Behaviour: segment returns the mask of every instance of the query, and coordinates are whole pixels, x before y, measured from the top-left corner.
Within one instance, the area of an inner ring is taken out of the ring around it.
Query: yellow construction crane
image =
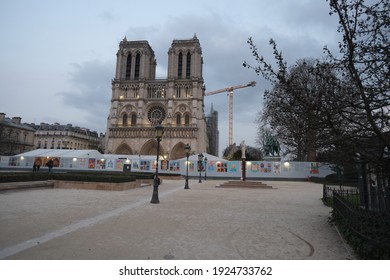
[[[233,100],[234,90],[247,87],[254,87],[257,83],[253,81],[244,85],[233,86],[222,89],[209,92],[205,93],[205,96],[213,95],[218,93],[227,92],[228,92],[229,100],[229,145],[230,147],[233,143]]]

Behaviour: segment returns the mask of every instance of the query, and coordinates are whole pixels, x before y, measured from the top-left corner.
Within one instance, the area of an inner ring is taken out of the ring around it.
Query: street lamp
[[[188,177],[188,173],[189,157],[191,149],[190,145],[188,144],[185,145],[185,150],[187,159],[186,166],[186,176],[185,185],[184,189],[189,189]]]
[[[205,163],[205,170],[204,168],[205,172],[205,182],[207,179],[207,160],[208,160],[206,156],[204,161]]]
[[[152,198],[151,203],[157,204],[159,203],[158,192],[159,181],[158,174],[158,169],[159,153],[159,149],[161,140],[164,133],[164,128],[161,124],[157,124],[155,128],[156,129],[157,149],[157,156],[156,169],[154,179],[153,194]]]
[[[246,147],[244,139],[241,143],[242,162],[242,181],[246,181]]]
[[[202,153],[201,152],[198,156],[198,162],[199,178],[199,183],[202,183],[201,177],[201,173],[203,165],[203,159],[204,157]]]

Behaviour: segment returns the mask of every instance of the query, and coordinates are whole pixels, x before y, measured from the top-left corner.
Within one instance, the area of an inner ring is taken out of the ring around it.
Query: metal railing
[[[326,205],[331,206],[332,206],[333,200],[333,192],[335,191],[339,191],[344,192],[349,191],[351,192],[356,191],[358,192],[357,188],[355,187],[341,185],[325,184],[324,182],[323,189],[323,200]]]
[[[386,213],[390,216],[390,187],[368,187],[365,193],[361,192],[357,187],[338,185],[324,183],[323,188],[323,200],[326,205],[332,206],[333,198],[333,192],[336,191],[340,193],[352,193],[353,191],[357,192],[358,199],[359,206],[366,208],[371,211],[376,212],[382,212]]]
[[[385,212],[368,211],[360,206],[360,195],[358,190],[333,190],[333,206],[335,217],[340,217],[345,221],[351,231],[372,246],[378,248],[383,251],[390,252],[390,215]]]

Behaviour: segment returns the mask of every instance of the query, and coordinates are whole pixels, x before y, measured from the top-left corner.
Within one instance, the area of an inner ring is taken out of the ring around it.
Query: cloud
[[[88,61],[81,64],[72,64],[73,69],[69,74],[69,81],[72,86],[72,90],[58,92],[57,95],[61,97],[64,105],[78,110],[84,114],[84,120],[80,120],[81,123],[90,123],[92,127],[87,127],[101,132],[105,130],[107,116],[109,111],[111,92],[111,80],[114,76],[114,70],[115,68],[114,61],[103,62],[98,60],[94,60],[92,61]]]
[[[102,21],[106,23],[110,23],[114,21],[115,21],[116,17],[115,16],[112,12],[107,11],[100,13],[98,16],[98,18],[102,20]]]

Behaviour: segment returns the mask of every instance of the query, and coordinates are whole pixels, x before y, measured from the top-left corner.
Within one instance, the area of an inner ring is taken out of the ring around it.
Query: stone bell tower
[[[147,41],[127,41],[126,37],[120,42],[118,51],[115,77],[112,81],[112,95],[110,111],[107,122],[106,153],[125,154],[156,155],[157,143],[155,137],[155,126],[160,123],[164,126],[164,135],[160,145],[160,155],[165,156],[170,159],[177,159],[185,156],[184,145],[190,144],[193,152],[206,152],[208,147],[204,109],[204,82],[202,74],[203,59],[201,47],[196,34],[192,39],[174,40],[168,52],[168,79],[156,79],[156,60],[152,49]]]

